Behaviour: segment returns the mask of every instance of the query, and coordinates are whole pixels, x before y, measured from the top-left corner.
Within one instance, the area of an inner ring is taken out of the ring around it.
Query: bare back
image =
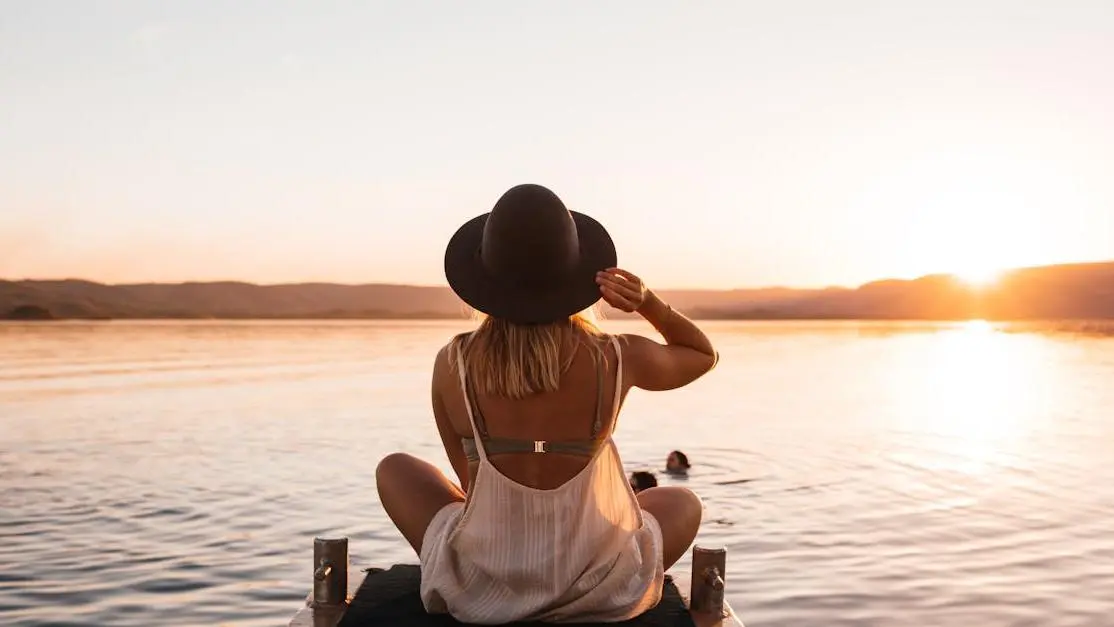
[[[566,350],[576,352],[569,367],[561,376],[558,388],[555,392],[536,394],[520,400],[476,393],[475,403],[483,415],[488,434],[494,437],[557,442],[591,438],[598,404],[602,404],[603,423],[596,439],[608,438],[615,427],[611,410],[617,393],[622,400],[628,387],[615,381],[619,358],[607,337],[587,337],[585,341],[597,343],[603,358],[596,358],[591,347],[570,338]],[[584,456],[553,451],[544,454],[512,452],[490,455],[490,462],[498,471],[519,484],[541,490],[555,489],[568,481],[586,467],[590,460]],[[437,389],[456,439],[443,438],[450,460],[464,456],[460,439],[473,437],[464,393],[456,377],[441,377]],[[474,483],[478,462],[469,462],[468,466],[469,484]],[[449,359],[451,371],[456,374],[455,360]],[[456,351],[446,350],[441,353],[447,356]]]

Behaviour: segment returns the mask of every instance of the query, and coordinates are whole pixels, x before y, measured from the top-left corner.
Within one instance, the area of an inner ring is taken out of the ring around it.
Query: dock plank
[[[288,627],[336,627],[348,606],[317,607],[311,607],[312,595],[312,590],[307,596],[302,607],[291,620]],[[348,576],[348,589],[346,601],[350,601],[354,596],[360,585],[366,573],[362,570],[355,570],[349,567]]]
[[[724,616],[718,616],[695,612],[690,612],[696,627],[745,627],[742,621],[733,610],[728,602],[724,599]],[[682,571],[682,572],[671,573],[678,588],[682,592],[687,604],[689,600],[687,595],[691,585],[691,573]]]
[[[310,604],[312,594],[308,594],[304,605],[291,620],[288,627],[336,627],[344,614],[347,606],[313,608]],[[725,600],[723,617],[700,613],[690,613],[696,627],[745,627],[742,621]],[[348,591],[347,600],[351,600],[362,583],[366,572],[362,570],[350,570],[348,578]],[[671,573],[678,588],[688,603],[687,594],[691,581],[691,575],[687,572]]]

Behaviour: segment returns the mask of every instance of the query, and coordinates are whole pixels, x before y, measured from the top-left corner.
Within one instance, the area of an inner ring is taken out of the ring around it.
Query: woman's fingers
[[[599,277],[597,282],[603,285],[607,285],[617,290],[622,289],[625,285],[625,280],[619,277],[607,274],[604,274]]]
[[[633,301],[638,301],[641,297],[641,290],[639,285],[628,282],[624,280],[617,283],[617,290],[627,298]]]
[[[636,282],[632,283],[623,277],[608,273],[601,273],[596,282],[602,285],[607,285],[619,293],[630,299],[639,299],[641,296],[641,286]]]
[[[643,287],[641,279],[628,271],[618,268],[612,268],[604,272],[604,275],[630,290],[637,297],[641,297]]]
[[[640,278],[636,276],[628,271],[624,270],[620,268],[610,268],[609,271],[619,275],[628,280],[635,282],[640,282]]]
[[[625,301],[628,299],[612,286],[608,284],[601,285],[601,292],[607,299],[618,301]]]
[[[601,287],[601,293],[605,301],[613,307],[626,311],[632,311],[634,307],[630,300],[606,284]]]

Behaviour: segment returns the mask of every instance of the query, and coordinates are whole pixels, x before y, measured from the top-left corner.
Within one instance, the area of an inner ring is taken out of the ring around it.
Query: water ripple
[[[658,475],[661,483],[691,487],[702,496],[707,511],[698,542],[729,547],[728,596],[748,623],[758,625],[1102,625],[1114,614],[1114,470],[1108,461],[1113,444],[1114,362],[1108,338],[1022,329],[970,331],[960,327],[713,324],[723,361],[711,376],[669,395],[631,393],[616,435],[628,470],[660,470],[669,449],[684,449],[694,464],[688,479]],[[354,568],[417,560],[379,508],[373,478],[375,462],[388,451],[403,450],[428,457],[448,472],[427,405],[429,356],[461,326],[447,323],[114,324],[0,328],[0,548],[0,624],[24,627],[55,625],[283,625],[310,589],[311,539],[317,535],[348,535]]]

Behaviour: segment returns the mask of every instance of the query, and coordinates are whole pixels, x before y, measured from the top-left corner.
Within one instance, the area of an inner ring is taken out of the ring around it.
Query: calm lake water
[[[686,389],[663,393],[631,392],[616,437],[629,470],[660,468],[669,449],[682,448],[695,464],[687,484],[704,496],[707,514],[698,543],[728,546],[728,598],[749,626],[919,625],[1114,625],[1114,338],[968,324],[714,323],[707,325],[723,356],[719,369]],[[313,536],[348,535],[355,567],[417,561],[377,504],[373,472],[378,458],[397,449],[426,457],[448,471],[429,409],[429,373],[435,351],[464,322],[0,324],[0,625],[284,625],[309,592]],[[633,322],[609,322],[609,331],[649,330]]]

